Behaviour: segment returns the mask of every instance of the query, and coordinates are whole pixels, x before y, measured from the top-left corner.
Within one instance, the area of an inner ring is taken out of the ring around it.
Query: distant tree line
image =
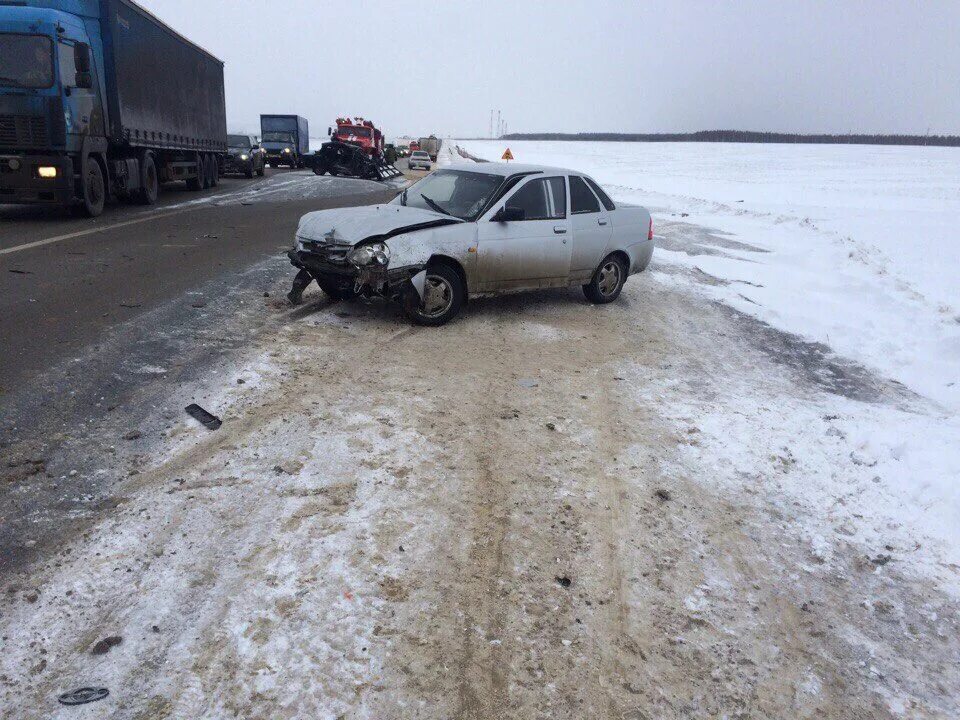
[[[880,145],[960,146],[960,136],[922,135],[813,134],[803,134],[726,130],[713,130],[690,133],[575,133],[513,133],[505,135],[502,139],[513,140],[591,141],[660,142],[715,142],[740,143],[845,144]]]

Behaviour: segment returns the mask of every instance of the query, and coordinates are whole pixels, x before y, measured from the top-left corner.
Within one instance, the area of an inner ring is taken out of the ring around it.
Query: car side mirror
[[[78,71],[75,77],[75,87],[81,89],[91,89],[93,85],[92,80],[92,75],[90,72]]]
[[[523,221],[525,218],[525,212],[524,208],[505,206],[498,211],[493,218],[493,221],[498,222],[506,222]]]

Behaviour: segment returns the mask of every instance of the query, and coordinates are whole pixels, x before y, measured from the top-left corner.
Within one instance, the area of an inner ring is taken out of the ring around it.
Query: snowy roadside
[[[916,529],[875,524],[873,469],[847,458],[846,425],[864,414],[845,394],[884,395],[909,406],[911,397],[888,385],[813,356],[808,362],[837,382],[820,384],[767,353],[748,320],[674,287],[666,275],[632,279],[618,304],[591,307],[573,290],[474,301],[464,319],[439,330],[409,328],[384,302],[331,305],[313,289],[302,311],[270,306],[291,320],[259,337],[196,398],[225,419],[214,433],[178,415],[134,474],[117,482],[107,516],[6,592],[1,620],[0,700],[58,718],[422,717],[493,717],[504,707],[515,717],[754,717],[895,717],[908,707],[916,718],[947,716],[958,708],[956,603],[942,591],[953,572],[916,548]],[[108,687],[112,697],[84,708],[60,708],[56,694],[83,685]],[[830,444],[830,455],[809,456],[790,422],[797,414]],[[713,422],[746,412],[738,437]],[[820,494],[834,494],[830,508],[817,507]]]
[[[834,352],[909,387],[927,400],[849,403],[825,428],[814,407],[802,407],[787,399],[764,398],[732,377],[724,402],[686,409],[709,432],[711,441],[694,454],[704,468],[726,467],[731,481],[755,474],[756,465],[789,439],[797,460],[809,464],[810,475],[786,490],[806,503],[823,508],[828,518],[838,504],[851,506],[879,527],[904,527],[940,545],[926,556],[931,567],[960,565],[960,378],[960,285],[954,280],[960,264],[960,246],[955,241],[955,219],[960,216],[960,159],[954,149],[763,145],[510,142],[517,160],[583,169],[604,184],[616,199],[650,206],[657,226],[657,246],[652,271],[661,281],[704,296],[816,344],[824,355]],[[504,151],[505,142],[459,142],[476,156],[495,157]],[[858,479],[851,478],[849,463],[854,462]]]

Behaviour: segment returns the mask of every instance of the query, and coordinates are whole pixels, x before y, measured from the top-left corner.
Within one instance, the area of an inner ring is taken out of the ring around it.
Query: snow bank
[[[472,160],[462,157],[457,150],[457,141],[450,139],[443,139],[440,151],[437,158],[437,165],[441,167],[466,163],[473,164]]]

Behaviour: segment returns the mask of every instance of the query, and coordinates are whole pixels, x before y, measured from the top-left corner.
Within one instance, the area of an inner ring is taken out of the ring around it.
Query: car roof
[[[562,174],[585,175],[584,173],[573,170],[543,165],[497,162],[479,163],[473,165],[459,164],[445,168],[460,170],[480,172],[506,177],[521,174],[543,173],[548,174]]]

